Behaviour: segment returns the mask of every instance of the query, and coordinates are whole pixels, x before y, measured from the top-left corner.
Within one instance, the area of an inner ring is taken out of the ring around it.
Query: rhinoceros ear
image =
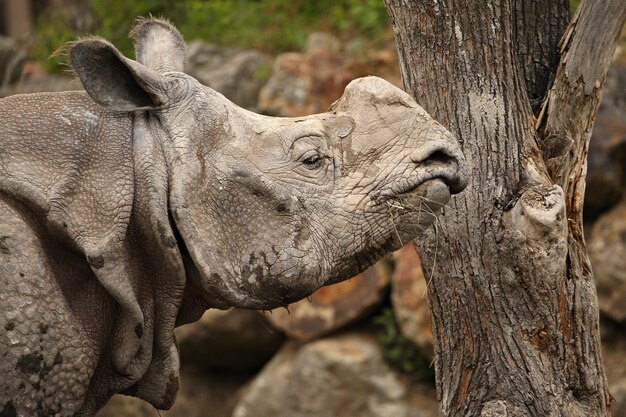
[[[124,57],[112,44],[100,39],[87,39],[78,41],[71,45],[69,51],[70,63],[78,76],[83,86],[94,101],[110,110],[119,111],[156,110],[164,106],[168,101],[168,80],[161,74],[137,62]]]
[[[183,72],[184,70],[186,46],[183,38],[179,31],[171,24],[165,20],[153,18],[138,18],[130,34],[134,41],[136,60],[149,68],[161,73],[172,71]]]

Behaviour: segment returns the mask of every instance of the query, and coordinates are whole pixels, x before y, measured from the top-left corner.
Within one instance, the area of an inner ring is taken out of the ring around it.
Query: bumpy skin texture
[[[431,225],[439,208],[464,187],[463,161],[455,140],[404,92],[373,76],[353,81],[328,113],[296,119],[271,118],[247,112],[181,72],[185,45],[177,30],[163,20],[140,20],[133,31],[139,62],[128,60],[107,42],[91,38],[71,45],[70,61],[88,93],[78,92],[16,96],[0,101],[0,369],[0,416],[30,415],[91,416],[115,393],[122,392],[142,398],[159,408],[171,407],[178,387],[178,355],[173,332],[174,326],[197,319],[206,308],[233,306],[264,309],[284,305],[309,294],[321,286],[350,277]]]

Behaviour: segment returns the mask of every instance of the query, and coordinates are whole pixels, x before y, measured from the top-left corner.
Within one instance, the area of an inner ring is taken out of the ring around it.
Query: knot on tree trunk
[[[481,412],[480,417],[508,417],[507,406],[506,402],[501,400],[493,400],[495,401],[490,401],[485,404]]]
[[[552,241],[566,236],[566,211],[564,195],[562,188],[557,185],[537,185],[525,190],[514,206],[507,215],[512,229],[519,231],[528,239],[536,241]]]
[[[549,416],[568,417],[599,417],[600,415],[596,410],[591,407],[580,402],[572,399],[570,402],[566,403],[562,410],[556,410]]]

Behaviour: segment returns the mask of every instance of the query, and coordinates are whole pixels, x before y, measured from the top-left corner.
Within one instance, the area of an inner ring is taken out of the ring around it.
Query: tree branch
[[[554,183],[562,187],[565,197],[568,229],[568,261],[566,267],[565,292],[571,296],[563,300],[560,311],[562,326],[566,334],[584,334],[586,329],[598,329],[598,309],[593,278],[584,238],[582,212],[584,200],[588,147],[606,76],[614,54],[616,42],[626,19],[626,3],[622,0],[583,0],[560,42],[561,56],[554,83],[536,123],[543,155],[549,173]],[[588,333],[593,340],[582,343],[572,340],[565,344],[563,353],[573,361],[566,369],[573,392],[597,392],[601,385],[606,386],[606,382],[597,381],[597,375],[586,364],[590,357],[589,346],[600,345],[598,331]],[[579,314],[581,308],[588,309],[587,314]],[[592,355],[600,361],[600,355]],[[605,398],[606,403],[610,403],[609,398]]]
[[[575,203],[567,213],[578,214],[582,208],[583,199],[572,197],[584,194],[584,178],[588,145],[603,86],[615,50],[616,42],[626,19],[626,3],[622,0],[584,0],[576,12],[560,43],[561,57],[554,82],[536,125],[542,138],[541,146],[549,172],[554,182],[562,187],[571,203]]]

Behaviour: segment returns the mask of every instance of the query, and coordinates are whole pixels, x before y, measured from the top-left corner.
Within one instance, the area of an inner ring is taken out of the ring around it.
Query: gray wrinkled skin
[[[70,61],[87,92],[48,93],[9,97],[0,101],[0,356],[0,416],[92,416],[114,393],[123,392],[147,400],[158,408],[170,408],[178,387],[178,355],[173,334],[174,326],[194,320],[207,308],[233,306],[266,310],[305,297],[319,287],[354,275],[430,226],[440,207],[465,186],[462,157],[454,139],[403,91],[373,76],[353,81],[328,113],[299,118],[271,118],[247,112],[182,72],[185,44],[175,28],[160,20],[140,20],[134,30],[138,62],[123,57],[111,44],[99,39],[82,40],[69,46]]]

